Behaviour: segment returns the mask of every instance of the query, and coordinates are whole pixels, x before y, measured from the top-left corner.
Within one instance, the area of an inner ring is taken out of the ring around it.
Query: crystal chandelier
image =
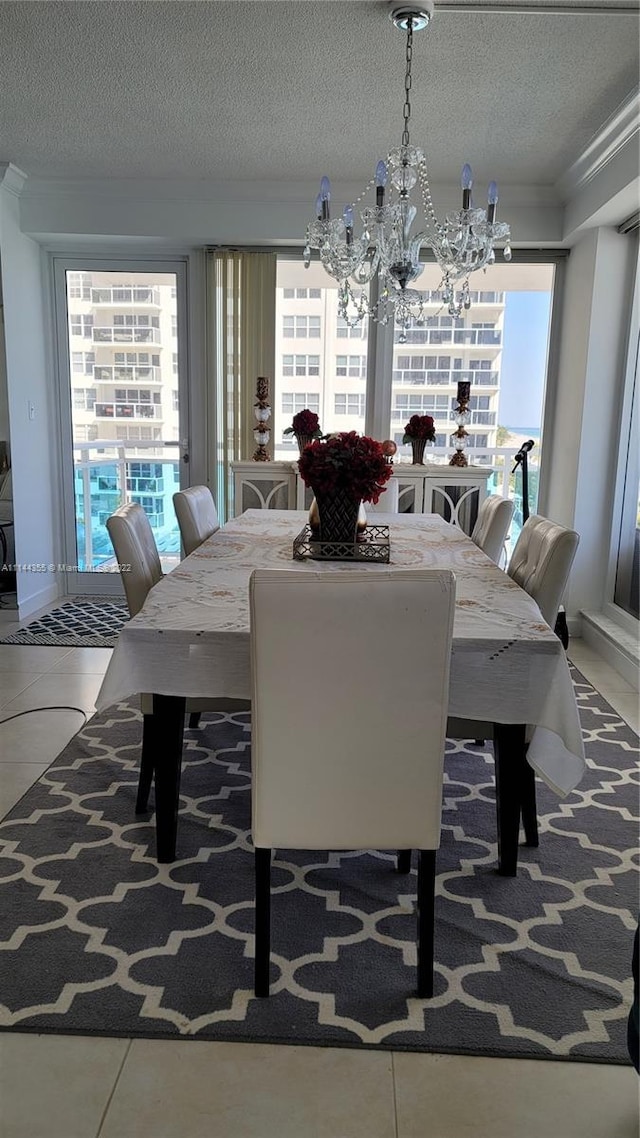
[[[410,326],[424,324],[426,295],[410,286],[423,270],[420,254],[423,246],[430,247],[443,274],[439,291],[450,316],[458,316],[471,306],[469,275],[495,261],[494,243],[504,240],[503,259],[511,260],[509,225],[496,221],[498,193],[495,181],[489,185],[487,210],[474,207],[472,196],[473,178],[469,164],[464,165],[461,178],[462,208],[439,222],[434,209],[423,151],[410,144],[413,33],[427,27],[433,15],[433,2],[427,0],[418,7],[395,7],[389,16],[396,27],[407,32],[403,117],[402,144],[377,163],[375,174],[358,198],[337,218],[331,218],[331,189],[329,179],[323,176],[316,204],[316,219],[308,225],[303,263],[309,268],[312,250],[317,250],[325,270],[338,281],[339,313],[351,327],[368,316],[384,325],[393,317],[402,343]],[[411,232],[418,208],[411,202],[411,192],[418,183],[427,228],[417,233]],[[375,185],[375,205],[366,205],[361,211],[362,233],[357,237],[354,230],[354,209]],[[357,291],[378,275],[378,296],[371,308],[363,291]]]

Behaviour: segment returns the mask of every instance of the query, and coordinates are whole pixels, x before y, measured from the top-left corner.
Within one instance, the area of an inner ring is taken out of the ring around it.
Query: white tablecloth
[[[449,568],[455,572],[457,584],[451,672],[449,715],[498,723],[524,723],[535,726],[528,753],[529,763],[560,795],[569,792],[581,779],[585,764],[577,707],[564,650],[558,638],[543,620],[535,602],[477,548],[463,532],[434,515],[375,515],[375,522],[390,524],[391,566]],[[96,702],[99,711],[139,692],[181,696],[250,698],[248,582],[253,569],[265,566],[299,570],[306,564],[292,559],[292,541],[307,519],[305,512],[250,510],[227,524],[152,589],[143,608],[121,631]],[[367,563],[309,562],[314,571],[368,569]],[[403,650],[401,644],[380,644],[380,655],[392,666]]]

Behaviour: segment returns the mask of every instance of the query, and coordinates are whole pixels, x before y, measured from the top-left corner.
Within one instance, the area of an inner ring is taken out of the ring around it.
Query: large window
[[[172,493],[179,488],[180,466],[177,440],[181,437],[177,392],[178,354],[175,333],[177,326],[176,272],[94,270],[65,272],[68,339],[70,436],[75,501],[68,515],[74,519],[74,533],[66,535],[69,548],[65,561],[86,570],[108,569],[116,559],[104,524],[107,517],[125,501],[139,501],[148,515],[167,568],[178,561],[180,545],[178,529],[172,505]]]
[[[495,265],[482,274],[483,289],[472,291],[472,307],[458,317],[446,313],[437,287],[441,279],[437,265],[427,264],[415,286],[429,291],[425,325],[409,330],[403,343],[397,329],[394,335],[390,435],[399,445],[399,461],[410,461],[410,447],[402,444],[402,427],[412,414],[429,414],[434,418],[437,435],[434,447],[426,452],[426,461],[446,462],[453,451],[449,436],[457,429],[454,420],[458,382],[471,382],[467,446],[470,462],[494,466],[492,492],[512,496],[516,503],[512,536],[516,536],[522,526],[523,508],[520,472],[511,476],[512,458],[526,439],[533,438],[535,445],[529,456],[529,507],[532,514],[536,509],[549,332],[554,273],[552,263]]]
[[[618,477],[619,527],[613,538],[616,543],[613,589],[613,610],[610,615],[620,621],[620,611],[637,620],[640,616],[640,388],[639,376],[640,344],[638,293],[640,288],[640,274],[636,281],[636,293],[632,307],[625,385],[625,391],[621,427]],[[626,622],[637,636],[637,628],[627,620]]]

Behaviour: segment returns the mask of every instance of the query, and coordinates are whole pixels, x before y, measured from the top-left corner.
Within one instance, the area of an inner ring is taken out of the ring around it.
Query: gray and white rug
[[[0,826],[0,1026],[5,1029],[376,1047],[503,1056],[626,1062],[626,1020],[632,996],[631,956],[638,901],[638,739],[579,674],[575,675],[589,763],[583,784],[564,801],[539,786],[541,847],[521,850],[518,879],[498,877],[492,757],[470,743],[447,743],[442,843],[438,858],[435,995],[431,1001],[415,998],[415,874],[398,876],[388,853],[319,853],[279,851],[274,863],[271,998],[259,1001],[253,997],[253,854],[250,838],[250,727],[248,714],[210,715],[201,730],[186,732],[177,862],[163,867],[155,862],[153,816],[134,817],[141,725],[137,711],[125,704],[88,723]]]
[[[45,615],[31,622],[23,629],[10,635],[0,642],[4,644],[70,647],[113,647],[120,629],[129,618],[126,602],[117,598],[76,598],[64,602]]]

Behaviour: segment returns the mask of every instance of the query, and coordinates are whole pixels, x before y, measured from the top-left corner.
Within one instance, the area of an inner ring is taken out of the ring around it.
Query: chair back
[[[435,849],[439,846],[444,748],[456,579],[450,571],[347,568],[341,571],[254,570],[250,582],[252,686],[252,831],[255,847],[303,849]]]
[[[12,497],[12,468],[8,468],[4,476],[0,476],[0,501],[11,501]]]
[[[515,547],[507,569],[507,574],[534,598],[546,622],[553,628],[570,571],[580,539],[578,533],[538,515],[533,515],[525,522]]]
[[[365,503],[365,511],[367,514],[380,512],[389,513],[399,513],[399,483],[397,478],[393,477],[386,484],[384,491],[383,491],[377,504],[370,502]]]
[[[173,502],[179,526],[184,549],[187,556],[206,540],[210,536],[220,528],[216,506],[212,494],[208,487],[203,485],[191,487],[184,491],[176,492],[173,496]]]
[[[500,560],[513,514],[515,504],[509,499],[505,499],[498,495],[489,495],[481,504],[471,538],[477,546],[481,549],[497,564]]]
[[[130,617],[134,616],[140,611],[150,590],[163,576],[159,555],[149,520],[143,508],[138,503],[128,503],[121,507],[107,519],[107,527],[119,565]]]

